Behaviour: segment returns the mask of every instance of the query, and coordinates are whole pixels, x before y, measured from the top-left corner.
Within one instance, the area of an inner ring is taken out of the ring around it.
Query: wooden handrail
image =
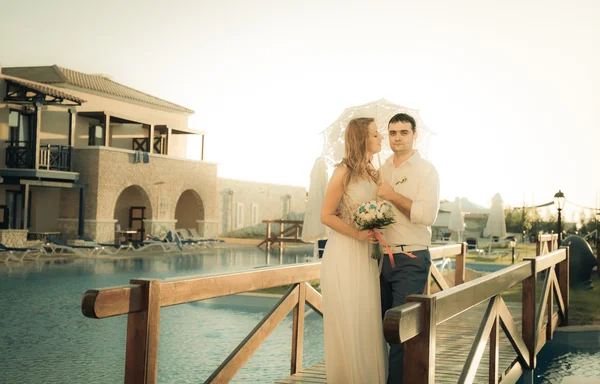
[[[524,260],[530,260],[535,259],[536,261],[535,266],[536,264],[536,273],[543,271],[560,262],[566,259],[566,252],[554,251],[553,252],[540,256],[533,258],[524,258]]]
[[[385,316],[383,325],[386,338],[390,343],[403,343],[421,333],[422,318],[421,303],[411,303],[401,307],[393,308],[387,311]],[[451,257],[455,256],[455,286],[464,283],[465,277],[465,259],[468,247],[466,243],[462,243],[430,248],[430,256],[432,261]],[[443,290],[451,289],[433,263],[430,269],[430,276],[439,287]],[[429,281],[426,287],[426,293],[429,293]],[[399,311],[399,308],[406,308],[406,311]],[[402,329],[405,331],[399,333],[397,329]]]
[[[240,272],[210,276],[200,275],[163,279],[160,306],[164,307],[225,296],[240,293],[270,288],[307,281],[320,279],[320,263],[308,263],[304,265],[264,268],[247,272]],[[86,317],[99,319],[114,316],[137,312],[146,310],[142,303],[143,288],[139,285],[133,284],[108,288],[88,290],[84,295],[82,303],[82,312]]]
[[[509,289],[522,281],[529,276],[530,270],[528,262],[522,262],[518,264],[512,265],[499,271],[488,274],[474,280],[441,292],[436,293],[437,299],[437,303],[436,324],[440,324],[498,294]]]
[[[322,314],[321,295],[307,282],[320,279],[320,263],[266,268],[250,271],[208,276],[200,275],[171,278],[163,280],[154,279],[131,280],[131,285],[89,290],[84,294],[82,302],[82,312],[86,317],[99,319],[120,315],[128,315],[125,375],[125,383],[157,383],[158,341],[160,318],[160,308],[175,305],[285,285],[291,285],[288,291],[262,320],[213,373],[206,381],[212,383],[228,383],[282,320],[293,310],[293,323],[291,373],[296,373],[302,366],[304,323],[304,307],[306,303],[318,313]]]
[[[299,220],[263,220],[260,222],[265,223],[275,223],[280,224],[278,223],[285,224],[303,224],[303,221]]]
[[[462,251],[462,247],[467,243],[456,244],[448,245],[437,247],[430,248],[430,256],[432,261],[437,259],[448,258],[446,257],[456,256],[460,255]]]
[[[435,378],[435,335],[437,326],[457,315],[489,299],[488,309],[484,317],[459,381],[464,382],[472,382],[488,339],[490,340],[489,378],[490,382],[498,383],[498,333],[501,326],[517,354],[517,363],[503,373],[503,377],[517,377],[522,371],[531,376],[535,367],[535,357],[547,340],[551,339],[556,326],[568,324],[569,288],[568,281],[569,251],[567,246],[547,253],[549,247],[545,249],[538,244],[538,249],[547,252],[535,258],[528,258],[518,264],[510,266],[472,281],[446,289],[433,295],[414,295],[407,297],[407,304],[392,309],[387,312],[384,319],[384,332],[386,340],[391,343],[405,343],[406,355],[411,356],[409,364],[405,366],[404,381],[414,383],[431,383]],[[501,296],[503,292],[522,282],[522,292],[523,298],[522,337],[518,332],[513,319]],[[535,303],[536,296],[537,274],[546,270],[546,279],[539,304]],[[555,235],[549,235],[548,239],[540,236],[540,241],[556,241]],[[554,299],[558,305],[558,312],[554,313]],[[439,250],[442,255],[447,250]]]

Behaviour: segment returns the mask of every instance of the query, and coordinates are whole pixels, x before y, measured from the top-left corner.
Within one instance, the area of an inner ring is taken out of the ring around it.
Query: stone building
[[[7,143],[0,150],[0,210],[0,242],[10,238],[13,244],[23,243],[26,235],[55,233],[65,241],[84,235],[103,242],[114,240],[116,229],[133,229],[132,239],[140,239],[168,228],[195,228],[205,237],[217,236],[218,208],[217,164],[204,161],[204,133],[188,128],[188,118],[194,111],[117,83],[105,75],[91,75],[56,66],[0,68],[0,138]],[[201,143],[200,160],[186,160],[188,139],[195,135]]]
[[[305,187],[219,178],[219,234],[230,232],[234,230],[257,225],[263,220],[294,219],[301,219],[305,211],[307,192]]]

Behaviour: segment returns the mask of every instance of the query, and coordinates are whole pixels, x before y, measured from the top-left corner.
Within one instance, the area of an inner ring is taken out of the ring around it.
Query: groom
[[[439,179],[437,171],[432,164],[422,158],[414,146],[418,134],[414,118],[409,115],[401,113],[392,117],[388,124],[389,144],[394,153],[381,167],[381,180],[377,195],[392,204],[396,223],[383,229],[383,238],[391,246],[396,267],[393,269],[388,258],[384,256],[380,279],[382,307],[382,317],[387,310],[405,303],[407,295],[423,293],[428,279],[431,262],[429,250],[431,243],[431,226],[435,221],[439,207]],[[389,369],[388,384],[403,383],[404,345],[392,344],[389,353]]]

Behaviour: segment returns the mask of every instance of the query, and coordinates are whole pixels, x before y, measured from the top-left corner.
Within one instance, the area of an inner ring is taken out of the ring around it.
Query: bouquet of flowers
[[[368,230],[381,229],[395,222],[394,215],[391,205],[384,201],[377,201],[373,200],[362,204],[361,204],[354,213],[354,223],[359,230]],[[379,246],[374,246],[371,258],[378,260],[381,258],[381,251]],[[383,240],[375,233],[376,238],[380,241]]]

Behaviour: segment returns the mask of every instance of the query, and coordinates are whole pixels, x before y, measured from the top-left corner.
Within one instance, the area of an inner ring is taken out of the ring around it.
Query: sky
[[[333,1],[255,0],[144,1],[130,0],[28,2],[0,0],[3,17],[0,26],[0,63],[4,66],[58,65],[83,72],[109,74],[116,81],[194,110],[189,127],[206,132],[205,160],[218,163],[218,176],[309,187],[310,171],[323,146],[322,131],[337,119],[345,108],[383,98],[417,111],[433,135],[427,156],[440,173],[442,199],[466,198],[488,207],[494,194],[500,193],[506,205],[517,206],[547,203],[560,188],[569,202],[596,208],[600,188],[598,148],[600,144],[600,22],[600,1],[512,0]],[[189,156],[198,158],[200,145],[192,143]]]

